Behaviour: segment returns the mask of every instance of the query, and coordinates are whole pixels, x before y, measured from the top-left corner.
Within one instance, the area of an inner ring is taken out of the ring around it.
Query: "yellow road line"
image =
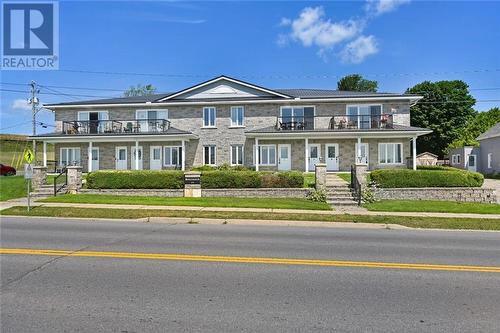
[[[309,259],[274,258],[258,257],[244,257],[222,256],[200,255],[177,254],[157,253],[112,252],[86,251],[81,251],[37,249],[0,248],[0,254],[31,255],[85,257],[108,258],[137,259],[156,260],[187,261],[216,262],[266,264],[291,265],[321,266],[340,267],[353,267],[372,268],[426,270],[449,271],[480,272],[489,272],[500,273],[500,266],[481,266],[457,265],[406,263],[358,261],[327,260]]]

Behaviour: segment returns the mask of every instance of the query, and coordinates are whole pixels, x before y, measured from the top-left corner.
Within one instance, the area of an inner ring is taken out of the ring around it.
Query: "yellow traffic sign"
[[[34,159],[34,155],[32,151],[28,148],[27,150],[26,148],[24,155],[25,161],[29,164],[31,164]]]

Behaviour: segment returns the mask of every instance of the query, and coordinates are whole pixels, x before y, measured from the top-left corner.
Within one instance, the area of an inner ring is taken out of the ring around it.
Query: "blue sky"
[[[60,1],[60,71],[1,71],[0,133],[31,133],[30,112],[24,103],[29,91],[28,83],[34,79],[42,86],[40,98],[43,103],[70,101],[77,99],[93,99],[82,95],[108,97],[117,95],[131,85],[152,83],[160,92],[174,91],[221,74],[225,74],[271,88],[335,88],[339,77],[356,72],[378,81],[380,91],[401,92],[421,81],[459,79],[467,82],[477,100],[500,100],[500,2],[450,2],[376,0],[344,2],[258,2]],[[53,115],[45,110],[37,114],[40,122],[53,123]],[[500,104],[495,102],[478,102],[475,108],[481,111]],[[116,74],[80,73],[74,70],[122,73]],[[116,89],[120,91],[85,90],[80,88]],[[42,94],[62,92],[73,96]],[[43,85],[69,87],[47,89]],[[51,127],[44,129],[39,127],[39,132],[51,131]],[[133,75],[129,73],[156,74],[162,75]],[[24,92],[8,92],[4,89],[19,90]]]

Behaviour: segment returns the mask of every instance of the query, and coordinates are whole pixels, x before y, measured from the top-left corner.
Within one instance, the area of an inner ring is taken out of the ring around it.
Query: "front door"
[[[143,168],[143,151],[142,146],[139,146],[138,149],[138,170],[142,170]],[[135,170],[136,168],[136,160],[135,162],[136,154],[136,148],[137,147],[133,146],[131,148],[131,169]]]
[[[162,161],[161,154],[162,150],[161,146],[151,146],[150,151],[150,169],[153,170],[160,170],[162,167]]]
[[[127,168],[127,147],[116,147],[116,151],[115,158],[116,163],[115,168],[118,170],[126,170]]]
[[[361,143],[360,148],[360,156],[358,156],[358,145],[356,142],[355,149],[355,162],[359,164],[364,164],[368,165],[369,163],[369,148],[368,143]]]
[[[282,171],[291,170],[291,145],[289,144],[279,144],[278,147],[278,170],[284,170]]]
[[[476,155],[472,155],[472,154],[468,156],[468,170],[471,171],[476,172],[477,168],[477,164]]]
[[[91,159],[92,167],[92,171],[98,171],[99,169],[99,148],[92,148],[92,154]]]
[[[326,166],[327,171],[338,171],[339,169],[339,145],[337,144],[328,144],[325,146]]]
[[[315,165],[319,163],[320,163],[320,144],[310,144],[309,147],[309,171],[314,171],[315,169]]]

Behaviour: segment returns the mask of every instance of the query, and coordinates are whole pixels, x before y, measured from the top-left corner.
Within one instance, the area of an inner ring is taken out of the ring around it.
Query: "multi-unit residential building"
[[[176,92],[134,97],[116,98],[54,104],[43,106],[55,112],[56,132],[31,137],[36,140],[55,145],[57,165],[80,164],[85,172],[106,169],[186,169],[200,165],[241,165],[261,170],[290,170],[313,171],[316,163],[326,163],[328,171],[348,170],[354,163],[367,164],[369,169],[392,167],[415,167],[416,145],[417,137],[432,132],[427,129],[410,126],[410,106],[418,102],[421,96],[405,94],[358,92],[318,89],[271,89],[225,76],[221,76]]]

